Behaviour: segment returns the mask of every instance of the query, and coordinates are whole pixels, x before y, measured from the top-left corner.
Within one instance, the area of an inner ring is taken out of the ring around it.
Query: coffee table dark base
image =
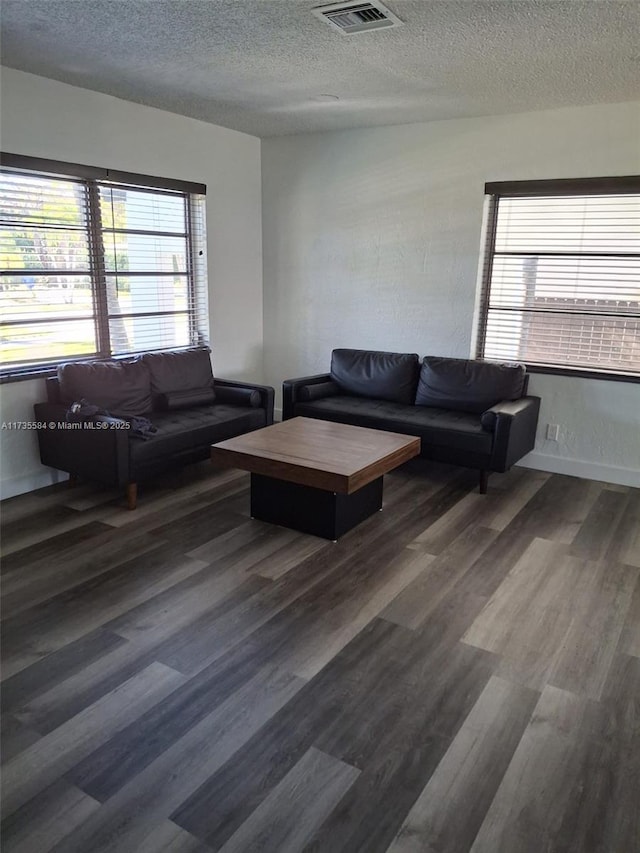
[[[327,539],[336,540],[382,507],[383,477],[378,478],[352,494],[339,494],[309,486],[301,485],[258,474],[251,474],[251,517]]]

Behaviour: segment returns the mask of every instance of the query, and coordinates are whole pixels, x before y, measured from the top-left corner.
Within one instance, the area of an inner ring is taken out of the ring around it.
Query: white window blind
[[[494,360],[523,361],[532,367],[581,371],[633,377],[640,375],[640,179],[625,178],[616,192],[616,179],[575,182],[539,182],[505,185],[489,185],[490,209],[478,343],[478,356]]]
[[[77,358],[122,356],[153,350],[185,347],[208,343],[208,325],[205,247],[204,195],[200,192],[110,180],[32,171],[4,166],[0,173],[0,354],[3,375],[25,373]]]

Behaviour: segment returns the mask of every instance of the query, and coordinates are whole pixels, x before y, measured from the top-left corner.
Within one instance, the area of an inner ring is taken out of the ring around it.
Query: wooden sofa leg
[[[135,510],[137,505],[137,483],[129,483],[126,488],[127,504],[129,510]]]
[[[71,488],[77,486],[79,482],[79,478],[75,475],[74,474],[70,474],[67,483],[69,488]]]
[[[479,475],[479,494],[487,494],[488,483],[489,473],[487,470],[480,470]]]

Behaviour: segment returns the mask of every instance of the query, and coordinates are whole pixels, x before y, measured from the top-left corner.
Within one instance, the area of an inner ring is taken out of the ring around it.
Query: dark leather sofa
[[[418,355],[347,349],[335,349],[332,354],[330,373],[288,380],[283,383],[283,419],[300,416],[317,418],[419,436],[421,440],[421,456],[428,459],[480,469],[480,493],[486,493],[489,472],[505,472],[534,447],[540,402],[538,397],[526,396],[528,378],[524,365],[426,356],[421,365]]]
[[[209,458],[211,444],[273,424],[274,388],[214,378],[208,347],[189,350],[151,353],[129,360],[77,362],[60,365],[57,377],[46,380],[48,401],[34,405],[36,421],[48,425],[37,431],[42,464],[70,473],[72,479],[80,478],[126,488],[129,508],[135,509],[138,483],[173,466]],[[72,404],[85,401],[78,415],[70,411]],[[96,407],[100,413],[86,414]]]

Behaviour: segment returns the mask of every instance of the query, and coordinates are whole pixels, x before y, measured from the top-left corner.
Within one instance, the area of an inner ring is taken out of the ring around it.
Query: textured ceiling
[[[401,27],[349,36],[336,32],[309,12],[321,0],[4,0],[2,7],[2,63],[7,66],[261,136],[519,112],[563,106],[634,100],[640,93],[640,3],[611,0],[501,0],[492,3],[481,0],[385,0],[387,6],[406,23]],[[339,95],[339,101],[317,99],[322,94]]]

